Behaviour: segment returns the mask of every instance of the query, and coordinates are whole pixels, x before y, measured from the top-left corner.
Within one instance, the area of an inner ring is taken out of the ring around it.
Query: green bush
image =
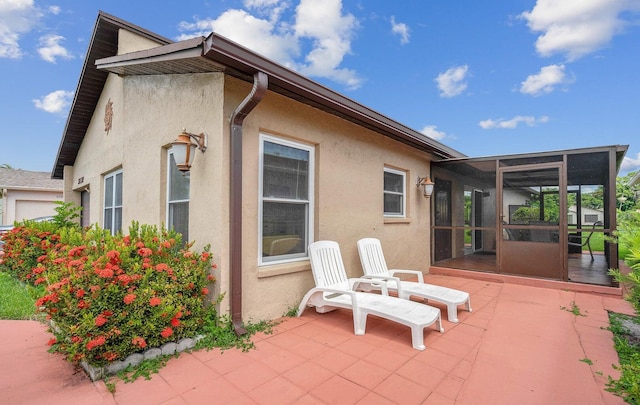
[[[636,313],[640,312],[640,214],[636,211],[619,212],[619,224],[617,234],[617,241],[619,246],[620,256],[624,258],[626,264],[630,266],[631,270],[630,274],[624,275],[618,270],[612,270],[611,273],[618,282],[624,283],[629,286],[629,295],[626,297],[635,308]]]
[[[133,353],[185,337],[193,337],[202,326],[206,307],[205,299],[209,293],[208,285],[216,280],[209,274],[212,264],[208,246],[200,254],[183,247],[179,234],[134,222],[127,236],[113,235],[95,226],[83,231],[73,227],[60,229],[59,242],[44,255],[38,258],[38,264],[32,270],[30,281],[37,285],[46,284],[46,294],[35,303],[56,326],[51,330],[57,338],[50,341],[53,349],[63,353],[73,362],[85,360],[94,365],[101,365],[109,361],[120,360]]]
[[[72,362],[86,361],[97,366],[116,360],[122,360],[130,354],[186,337],[193,337],[202,329],[207,316],[206,299],[209,294],[209,286],[216,280],[210,273],[212,262],[208,246],[201,252],[190,251],[191,245],[183,246],[180,234],[133,222],[127,236],[111,234],[97,226],[81,229],[73,219],[79,210],[70,204],[60,204],[57,208],[58,214],[50,221],[39,222],[27,221],[16,223],[14,229],[3,235],[5,253],[0,269],[18,279],[45,291],[36,301],[36,306],[50,320],[55,338],[50,341],[53,350],[63,353]]]

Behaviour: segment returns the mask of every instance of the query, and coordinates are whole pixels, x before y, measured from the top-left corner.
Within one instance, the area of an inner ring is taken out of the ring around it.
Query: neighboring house
[[[30,171],[17,169],[0,168],[0,225],[11,225],[16,221],[54,215],[56,206],[55,201],[63,201],[63,181],[58,179],[52,179],[50,173]]]
[[[115,231],[125,230],[132,220],[176,228],[196,242],[196,249],[211,243],[218,272],[217,288],[226,295],[221,310],[230,311],[234,321],[278,317],[294,306],[314,283],[307,254],[308,243],[325,238],[339,242],[350,277],[362,274],[355,241],[368,236],[382,239],[389,260],[401,258],[403,267],[428,270],[430,262],[430,202],[416,185],[417,178],[428,176],[431,160],[465,156],[458,152],[216,34],[175,43],[108,14],[99,13],[53,170],[53,178],[64,179],[65,201],[82,204],[85,220]],[[184,176],[176,167],[172,143],[185,127],[188,133],[206,133],[208,146],[204,154],[197,150],[190,172]]]
[[[588,225],[592,225],[596,222],[604,222],[604,211],[602,210],[594,209],[586,207],[581,207],[581,216],[582,214],[581,223],[583,226]],[[577,218],[576,206],[572,206],[568,208],[569,213],[568,216],[569,220],[569,224],[577,224]]]

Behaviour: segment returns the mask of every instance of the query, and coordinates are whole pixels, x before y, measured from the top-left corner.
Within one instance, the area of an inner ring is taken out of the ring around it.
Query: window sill
[[[384,223],[387,224],[406,224],[411,223],[411,220],[408,218],[397,218],[385,217],[384,219]]]
[[[277,264],[273,265],[265,265],[259,266],[257,270],[257,274],[258,278],[264,278],[299,272],[306,271],[310,271],[311,268],[309,260],[306,260],[298,262]]]

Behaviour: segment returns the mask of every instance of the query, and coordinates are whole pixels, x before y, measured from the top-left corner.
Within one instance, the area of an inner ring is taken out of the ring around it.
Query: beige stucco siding
[[[428,175],[429,156],[354,124],[269,91],[262,102],[245,118],[243,160],[243,316],[245,320],[272,319],[297,306],[303,294],[314,285],[308,261],[258,266],[258,237],[259,141],[261,133],[315,146],[314,240],[329,239],[340,243],[349,276],[362,274],[355,243],[360,238],[371,236],[381,239],[390,267],[428,270],[429,263],[429,200],[425,199],[415,185],[415,177]],[[217,290],[226,294],[220,310],[229,311],[230,250],[229,241],[229,191],[230,115],[251,89],[251,84],[217,73],[186,75],[165,75],[120,77],[110,74],[73,168],[65,169],[66,200],[78,202],[78,190],[90,188],[91,222],[103,223],[103,176],[121,167],[123,174],[123,227],[125,231],[132,220],[159,225],[166,222],[166,149],[183,128],[192,133],[207,132],[209,145],[206,153],[197,152],[190,174],[190,239],[196,241],[196,249],[210,243],[217,267]],[[383,214],[383,171],[386,166],[406,172],[407,219],[386,221]],[[107,134],[104,125],[104,110],[109,99],[113,104],[113,126]]]
[[[258,225],[259,137],[262,133],[315,146],[315,240],[330,239],[340,243],[346,267],[350,276],[355,277],[362,274],[355,242],[362,237],[376,237],[381,239],[389,264],[396,268],[429,269],[429,200],[425,199],[415,185],[416,175],[425,176],[428,172],[428,156],[406,146],[344,120],[268,91],[265,98],[247,118],[244,125],[244,170],[243,193],[244,197],[243,226],[243,307],[245,319],[260,319],[277,317],[298,304],[303,294],[314,285],[308,261],[291,264],[258,266]],[[385,166],[407,171],[407,220],[385,220],[383,213],[383,173]],[[251,86],[227,77],[226,88],[225,117],[240,102],[240,95],[247,94]]]

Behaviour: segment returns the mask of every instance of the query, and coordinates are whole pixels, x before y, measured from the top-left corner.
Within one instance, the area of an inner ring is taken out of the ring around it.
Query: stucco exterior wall
[[[389,265],[396,268],[428,270],[430,257],[429,202],[415,185],[416,177],[428,174],[429,156],[344,120],[269,91],[263,100],[244,121],[243,177],[243,316],[245,320],[273,319],[297,306],[304,293],[314,285],[308,261],[258,266],[259,137],[261,133],[315,146],[315,240],[329,239],[339,241],[349,276],[362,274],[356,247],[358,238],[375,237],[381,239]],[[251,90],[251,84],[219,73],[200,74],[135,76],[123,77],[109,76],[73,167],[65,167],[65,200],[79,203],[79,191],[90,189],[90,222],[103,225],[104,175],[120,168],[123,173],[123,231],[134,219],[142,223],[161,225],[166,222],[166,177],[167,149],[183,128],[192,133],[207,132],[208,148],[204,154],[198,151],[190,173],[189,234],[198,249],[210,243],[217,268],[216,292],[226,293],[221,305],[222,312],[229,311],[230,250],[229,229],[230,115]],[[383,215],[383,175],[385,167],[406,171],[407,219],[385,219]],[[105,107],[110,100],[113,108],[113,126],[107,133],[104,123]]]
[[[355,277],[362,274],[356,246],[357,239],[368,237],[380,238],[389,266],[428,271],[430,246],[429,225],[429,202],[415,185],[416,177],[427,175],[429,162],[427,155],[344,120],[268,91],[264,99],[244,121],[243,179],[243,315],[245,319],[260,319],[277,317],[299,304],[301,298],[314,284],[308,261],[293,263],[258,266],[258,228],[259,134],[263,133],[315,146],[315,240],[334,240],[339,243],[349,276]],[[407,171],[407,219],[385,219],[383,215],[383,175],[385,166]],[[250,84],[227,77],[225,87],[225,117],[229,116],[233,110],[250,90]]]

